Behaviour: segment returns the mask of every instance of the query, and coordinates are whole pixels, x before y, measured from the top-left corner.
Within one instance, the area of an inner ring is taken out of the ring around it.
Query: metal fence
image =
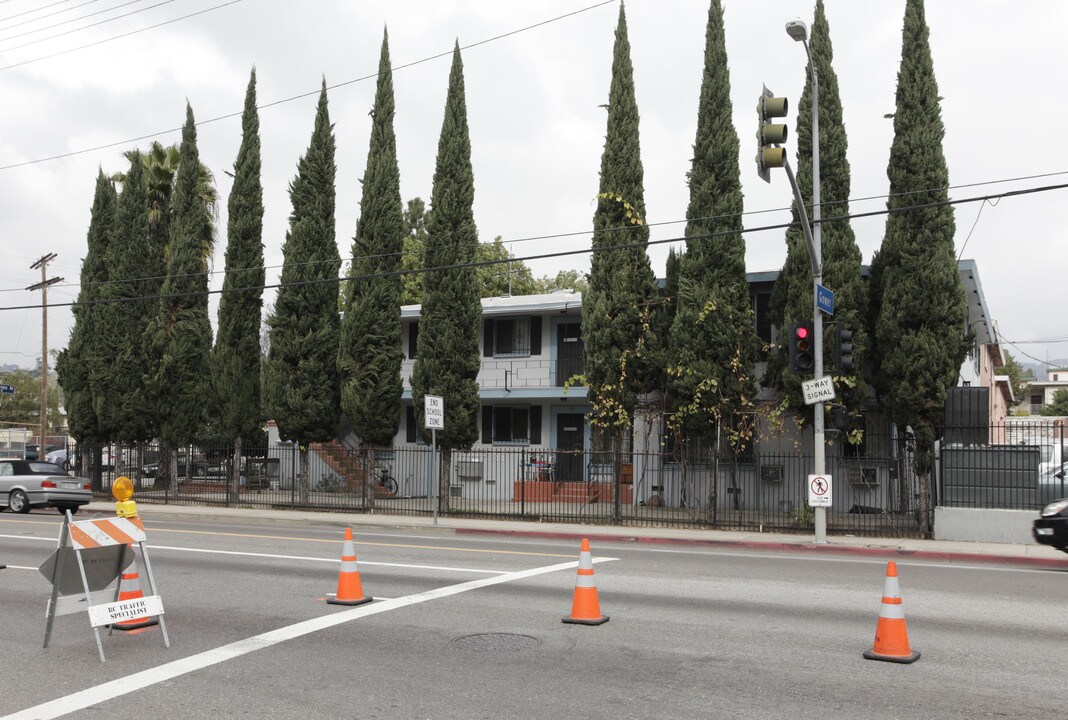
[[[799,450],[754,453],[746,457],[712,456],[702,462],[681,462],[666,453],[601,453],[536,450],[520,447],[432,453],[426,446],[358,450],[336,443],[312,445],[307,454],[306,478],[301,479],[299,450],[292,444],[243,449],[240,473],[234,481],[231,448],[186,447],[177,450],[177,457],[155,445],[79,449],[76,471],[90,479],[101,498],[107,495],[115,478],[124,475],[134,480],[138,502],[299,509],[403,515],[430,515],[644,526],[677,526],[751,530],[761,532],[807,532],[813,528],[813,511],[808,505],[807,480],[814,460]],[[828,513],[828,532],[877,536],[919,536],[916,481],[893,457],[841,457],[829,453],[826,470],[835,478],[833,504]]]

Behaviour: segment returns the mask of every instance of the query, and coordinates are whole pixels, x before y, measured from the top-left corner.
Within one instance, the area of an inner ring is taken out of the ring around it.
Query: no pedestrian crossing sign
[[[832,503],[832,480],[830,475],[808,475],[808,503],[810,507],[830,507]]]
[[[424,411],[425,425],[427,429],[444,429],[444,408],[443,397],[437,396],[427,395],[423,397],[425,402]]]

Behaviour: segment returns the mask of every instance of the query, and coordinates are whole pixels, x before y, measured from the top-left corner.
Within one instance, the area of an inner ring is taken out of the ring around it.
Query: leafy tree
[[[923,528],[929,528],[929,473],[938,424],[942,418],[947,389],[954,384],[969,347],[966,298],[955,259],[953,207],[947,205],[949,178],[942,146],[944,131],[922,0],[907,0],[894,120],[894,137],[887,171],[890,182],[889,210],[884,237],[876,262],[871,301],[877,304],[874,363],[880,379],[881,402],[914,450],[915,467],[920,476],[920,506]]]
[[[454,50],[444,117],[437,153],[425,252],[426,268],[420,327],[419,346],[412,377],[412,394],[415,412],[420,427],[424,427],[423,398],[427,395],[442,396],[444,404],[444,430],[437,433],[443,464],[439,501],[442,510],[447,510],[452,448],[470,448],[478,437],[480,398],[476,379],[481,365],[479,346],[481,310],[476,271],[471,264],[477,259],[478,239],[473,213],[474,184],[461,55],[457,42]]]
[[[841,374],[833,364],[834,325],[824,321],[824,368],[836,377],[838,402],[845,404],[852,415],[862,415],[868,393],[860,374],[868,338],[865,321],[868,309],[867,290],[861,275],[862,256],[849,220],[836,220],[821,223],[822,284],[835,293],[835,323],[854,332],[855,371]],[[820,185],[821,215],[824,219],[847,216],[851,177],[847,154],[847,141],[837,78],[833,65],[833,50],[823,0],[817,0],[810,44],[810,53],[816,68],[819,83]],[[770,359],[768,380],[781,389],[788,404],[796,410],[805,409],[800,389],[802,377],[787,368],[786,330],[790,324],[811,321],[813,313],[813,283],[808,249],[800,223],[800,213],[795,201],[793,208],[793,225],[787,232],[787,259],[773,292],[771,313],[780,320],[780,351]],[[810,63],[806,68],[806,80],[797,115],[797,180],[803,197],[812,197],[812,92]]]
[[[114,431],[112,439],[129,443],[140,443],[152,439],[157,431],[157,414],[148,410],[152,405],[142,376],[149,363],[149,347],[146,329],[151,326],[160,308],[158,277],[164,256],[151,240],[148,196],[143,166],[136,157],[131,159],[130,169],[124,176],[116,220],[106,256],[111,280],[103,289],[102,297],[107,303],[108,327],[101,332],[102,341],[108,343],[109,370],[108,399]]]
[[[1028,377],[1030,371],[1023,368],[1020,364],[1007,350],[1003,350],[1004,364],[1003,370],[1004,374],[1008,376],[1013,398],[1015,399],[1014,406],[1023,401],[1026,390],[1026,385],[1028,380],[1033,380],[1033,377]]]
[[[210,389],[210,369],[209,358],[212,342],[212,332],[208,314],[208,289],[206,248],[210,248],[214,231],[212,217],[198,193],[200,165],[195,123],[192,108],[187,104],[186,122],[183,128],[179,166],[170,203],[169,241],[166,252],[166,272],[154,348],[160,361],[153,389],[157,401],[166,405],[166,411],[160,413],[160,438],[172,448],[195,441],[207,417],[205,406]],[[170,461],[172,478],[177,475],[177,453],[172,449]]]
[[[407,231],[404,239],[402,252],[403,286],[404,287],[402,301],[404,305],[418,304],[422,301],[423,289],[423,275],[421,271],[425,264],[426,232],[427,217],[424,201],[417,197],[409,200],[403,214]]]
[[[650,331],[653,322],[658,291],[647,253],[649,231],[644,222],[644,177],[639,145],[639,115],[635,95],[625,12],[621,4],[615,36],[612,77],[609,95],[606,139],[601,162],[599,195],[593,222],[592,256],[589,289],[583,300],[582,329],[586,354],[586,383],[594,410],[593,423],[616,433],[617,442],[631,422],[639,394],[653,387],[655,376],[649,358],[656,349],[656,340]]]
[[[741,233],[743,204],[738,164],[739,142],[733,123],[721,0],[711,0],[707,24],[704,75],[699,103],[697,132],[689,177],[690,201],[687,213],[686,252],[678,262],[677,295],[669,349],[669,388],[672,411],[687,433],[704,437],[710,448],[723,420],[729,421],[734,412],[750,405],[756,386],[748,372],[756,358],[757,343],[745,271],[745,243]]]
[[[340,321],[338,315],[336,282],[341,264],[335,237],[336,169],[335,158],[336,144],[329,116],[326,85],[324,77],[309,148],[298,164],[298,173],[289,188],[292,210],[283,250],[283,268],[273,316],[269,320],[270,347],[267,365],[267,411],[276,422],[282,439],[298,442],[300,458],[299,483],[301,502],[308,501],[308,444],[336,438],[340,413],[340,388],[337,366]]]
[[[239,489],[243,439],[257,437],[262,428],[260,341],[263,285],[265,277],[262,234],[264,207],[261,177],[262,170],[258,115],[256,107],[256,73],[253,67],[247,88],[242,121],[242,141],[235,164],[234,181],[228,201],[227,245],[225,255],[225,277],[219,306],[218,335],[212,353],[214,396],[217,406],[216,419],[221,435],[232,440],[234,449],[231,484],[234,493]]]
[[[1068,390],[1064,389],[1059,389],[1054,394],[1051,403],[1043,405],[1040,409],[1040,414],[1044,416],[1068,416]]]
[[[574,290],[583,294],[587,293],[589,288],[587,275],[577,270],[562,270],[552,277],[545,275],[535,280],[536,293],[549,293],[555,290]]]
[[[0,395],[0,423],[5,427],[16,425],[24,425],[39,428],[41,387],[39,367],[36,373],[21,369],[5,373],[1,376],[0,383],[14,386],[16,393]],[[63,418],[59,413],[59,394],[56,384],[50,382],[47,401],[46,420],[49,427],[53,428],[61,426]]]
[[[537,284],[529,268],[524,262],[512,260],[513,254],[504,245],[501,237],[497,236],[492,243],[479,243],[477,253],[477,262],[482,263],[496,261],[511,260],[507,262],[499,262],[478,265],[477,276],[481,297],[497,297],[505,295],[527,295],[537,293]]]
[[[369,151],[362,189],[361,211],[352,248],[353,275],[346,284],[345,310],[340,332],[338,363],[341,380],[341,407],[352,421],[357,436],[365,443],[380,447],[390,447],[400,418],[403,387],[400,370],[402,360],[400,307],[404,281],[399,274],[406,231],[403,211],[394,127],[395,108],[387,34],[383,36]]]
[[[95,410],[91,376],[107,361],[97,332],[98,318],[102,308],[97,302],[108,279],[107,248],[115,218],[117,195],[114,185],[102,171],[98,172],[87,238],[87,253],[82,263],[78,301],[73,308],[74,322],[67,348],[60,353],[56,365],[59,382],[64,392],[68,426],[72,436],[81,443],[103,442],[109,439],[109,429],[101,426]],[[99,479],[95,478],[94,483],[99,484]],[[36,395],[39,400],[39,388]]]

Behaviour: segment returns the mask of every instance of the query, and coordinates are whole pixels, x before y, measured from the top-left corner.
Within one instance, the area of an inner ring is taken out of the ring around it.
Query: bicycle
[[[390,496],[396,496],[399,489],[396,479],[391,476],[391,467],[387,462],[376,460],[374,468],[374,484],[378,487],[383,488]]]

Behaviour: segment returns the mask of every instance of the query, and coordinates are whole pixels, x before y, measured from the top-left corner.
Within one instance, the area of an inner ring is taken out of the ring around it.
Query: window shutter
[[[531,334],[530,349],[530,355],[541,355],[542,335],[542,316],[533,316],[530,320],[530,330]]]
[[[542,433],[541,425],[542,417],[542,410],[541,406],[530,406],[530,423],[529,438],[531,444],[540,444]]]
[[[406,426],[406,441],[410,443],[416,442],[417,430],[414,406],[406,406],[405,410]]]
[[[483,324],[484,357],[493,357],[493,319],[484,319]]]
[[[493,412],[492,406],[483,406],[482,411],[482,444],[492,444],[492,434]]]
[[[419,324],[418,321],[414,321],[408,325],[408,358],[413,360],[416,356]]]

